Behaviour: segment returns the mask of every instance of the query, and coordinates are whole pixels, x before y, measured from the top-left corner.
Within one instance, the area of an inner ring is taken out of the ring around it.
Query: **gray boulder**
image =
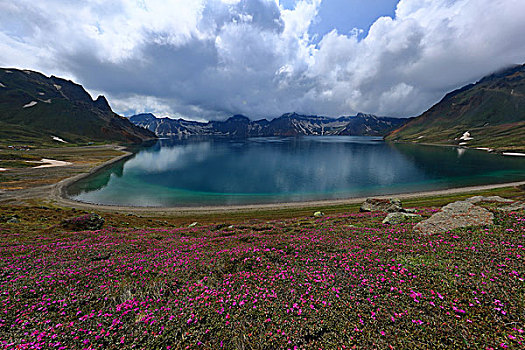
[[[440,233],[458,228],[462,228],[472,226],[480,226],[493,224],[494,216],[491,212],[483,208],[474,205],[466,201],[458,201],[447,205],[428,219],[419,223],[414,227],[414,231],[424,235]]]
[[[18,217],[16,216],[12,216],[11,218],[7,220],[7,224],[8,223],[16,224],[21,222],[20,221]]]
[[[498,210],[508,212],[514,212],[521,211],[525,210],[525,201],[519,201],[508,206],[498,207]]]
[[[482,202],[487,202],[508,203],[513,203],[514,201],[512,200],[503,198],[499,196],[486,196],[488,197],[482,196],[475,196],[465,200],[465,201],[470,203],[475,204]]]
[[[392,225],[397,224],[412,222],[417,222],[422,220],[422,217],[420,215],[409,213],[399,212],[395,212],[397,213],[389,213],[386,217],[382,222],[384,224],[388,224]]]
[[[61,224],[62,227],[73,230],[101,230],[105,222],[105,219],[97,214],[93,213],[90,213],[85,215],[64,220]]]
[[[375,211],[388,212],[390,213],[395,212],[399,212],[403,210],[401,202],[399,199],[395,198],[382,199],[378,198],[369,198],[364,202],[363,202],[360,208],[360,212],[371,212]]]

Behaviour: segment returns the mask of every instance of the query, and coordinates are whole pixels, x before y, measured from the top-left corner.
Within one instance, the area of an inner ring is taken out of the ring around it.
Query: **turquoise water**
[[[68,191],[71,198],[85,202],[101,204],[135,206],[200,206],[257,204],[332,199],[443,189],[475,185],[525,180],[525,159],[518,157],[506,157],[481,151],[441,147],[385,143],[381,138],[367,137],[327,137],[316,136],[296,138],[255,138],[243,140],[208,139],[160,140],[153,146],[140,149],[129,159],[119,162],[73,185]]]

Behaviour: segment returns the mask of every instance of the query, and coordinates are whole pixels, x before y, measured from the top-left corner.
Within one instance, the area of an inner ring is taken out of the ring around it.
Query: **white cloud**
[[[337,116],[362,112],[398,116],[414,115],[428,108],[450,90],[509,64],[524,63],[525,57],[525,2],[521,0],[400,0],[395,18],[381,17],[372,25],[366,38],[359,40],[356,31],[342,35],[335,30],[327,34],[315,45],[307,32],[322,5],[322,0],[298,0],[294,9],[287,10],[275,0],[162,0],[112,1],[90,0],[80,1],[50,0],[45,2],[0,0],[0,65],[33,69],[74,79],[90,89],[105,93],[116,110],[123,113],[148,111],[204,119],[222,118],[232,113],[243,113],[254,118],[275,116],[290,111]]]

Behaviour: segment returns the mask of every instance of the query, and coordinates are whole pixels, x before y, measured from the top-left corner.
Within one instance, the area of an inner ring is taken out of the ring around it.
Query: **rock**
[[[95,256],[90,259],[90,261],[94,262],[97,261],[107,260],[111,257],[111,253],[108,253],[104,255],[99,254],[98,256]]]
[[[198,222],[194,222],[187,227],[191,228],[196,227],[198,224]]]
[[[525,201],[519,201],[508,206],[500,207],[499,206],[498,210],[509,212],[515,212],[525,210]]]
[[[323,217],[325,214],[324,213],[320,211],[316,211],[314,214],[314,217]]]
[[[392,225],[396,224],[421,221],[422,219],[423,218],[419,215],[410,213],[399,212],[395,212],[397,213],[389,213],[386,217],[382,222],[384,224],[388,224]]]
[[[412,208],[408,208],[406,209],[402,209],[402,212],[407,213],[415,214],[419,211],[416,209]]]
[[[482,196],[475,196],[470,198],[465,200],[465,201],[470,203],[475,204],[482,202],[489,202],[508,203],[513,203],[514,201],[512,200],[503,198],[499,196],[490,196],[486,197]]]
[[[444,232],[458,228],[473,226],[489,225],[493,224],[494,216],[491,212],[483,208],[474,205],[466,201],[458,201],[447,205],[428,219],[419,223],[414,227],[414,231],[424,235]]]
[[[20,223],[20,220],[16,217],[15,216],[11,217],[11,218],[7,220],[7,223],[10,223],[15,224]]]
[[[100,230],[103,226],[105,222],[105,219],[99,215],[95,213],[90,213],[85,215],[68,219],[62,221],[61,226],[68,229],[77,230]]]
[[[402,211],[402,205],[400,200],[396,198],[383,199],[375,198],[369,198],[361,205],[360,210],[362,212],[371,212],[375,211],[390,212],[397,212]]]
[[[20,219],[18,215],[15,214],[15,215],[8,216],[0,215],[0,222],[5,223],[17,223],[21,222],[18,220]]]
[[[230,226],[229,224],[224,223],[222,224],[218,224],[214,226],[214,230],[220,230],[226,228]]]

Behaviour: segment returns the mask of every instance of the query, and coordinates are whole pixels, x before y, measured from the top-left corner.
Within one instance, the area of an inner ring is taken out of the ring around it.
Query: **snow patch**
[[[462,142],[458,144],[461,146],[463,146],[469,144],[466,142]]]
[[[5,70],[5,73],[12,74],[13,74],[13,72],[9,70]]]
[[[39,95],[43,96],[46,94],[43,92],[38,92]]]
[[[472,138],[470,133],[468,132],[470,131],[466,131],[463,135],[463,136],[458,139],[466,141],[473,140],[473,138]]]
[[[56,136],[52,136],[52,139],[56,141],[64,143],[68,143],[69,142],[65,141],[59,137]]]
[[[0,168],[0,172],[2,171],[6,171],[8,170],[4,168]]]
[[[23,72],[29,75],[32,73],[31,71],[27,70],[23,70]]]
[[[506,156],[516,156],[525,157],[525,154],[523,153],[507,152],[503,152],[502,154]]]
[[[40,162],[45,164],[34,167],[33,168],[33,169],[40,168],[47,168],[54,167],[71,165],[73,163],[68,162],[55,160],[51,159],[47,159],[43,158]]]
[[[53,85],[57,90],[61,90],[62,87],[60,85],[54,84]]]
[[[46,99],[48,100],[40,100],[43,102],[49,104],[51,103],[51,99]]]
[[[22,107],[24,108],[29,108],[35,106],[37,103],[37,101],[32,101],[27,104]]]
[[[6,86],[0,82],[0,87],[5,88]]]
[[[420,139],[424,138],[424,136],[420,136],[416,139]]]

